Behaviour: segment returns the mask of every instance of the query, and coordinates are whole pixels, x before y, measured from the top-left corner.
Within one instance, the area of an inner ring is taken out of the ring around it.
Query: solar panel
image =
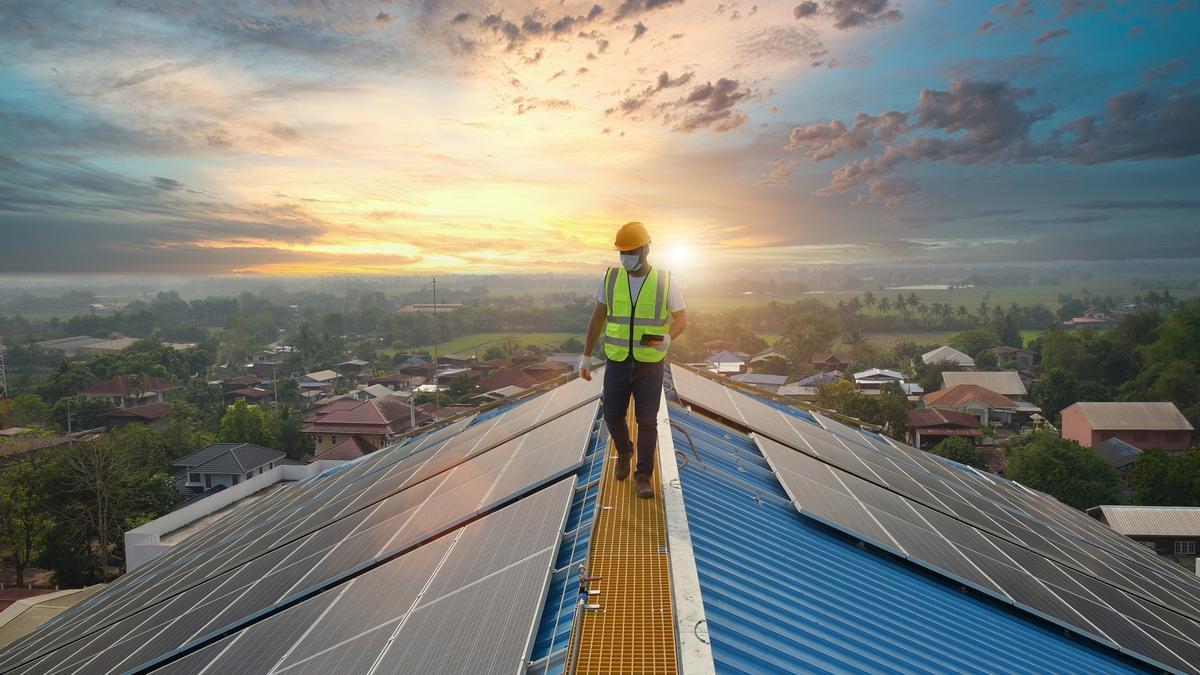
[[[115,640],[132,644],[131,632],[148,645],[147,632],[153,629],[153,648],[194,637],[195,633],[277,602],[284,590],[294,591],[362,561],[364,556],[378,554],[381,543],[397,544],[401,535],[415,537],[512,498],[515,493],[578,468],[596,415],[598,387],[590,384],[586,387],[563,386],[550,393],[565,392],[528,409],[529,402],[509,412],[523,410],[516,425],[505,421],[499,435],[473,435],[461,464],[448,465],[431,461],[463,444],[457,442],[411,455],[374,474],[336,472],[295,488],[303,496],[273,499],[274,510],[258,506],[233,519],[243,527],[225,528],[225,537],[206,536],[201,546],[183,546],[113,584],[113,593],[102,593],[0,653],[0,668],[7,668],[53,650],[61,651],[43,664],[77,662],[84,651]],[[381,538],[378,534],[400,522],[410,524]],[[218,612],[210,596],[232,604]],[[241,580],[256,579],[251,590]],[[171,616],[171,627],[162,625]],[[504,422],[505,415],[492,419]]]
[[[541,604],[575,482],[569,478],[325,592],[297,604],[175,662],[151,671],[160,673],[233,672],[289,673],[454,672],[516,672],[528,655],[532,629]]]
[[[1111,642],[1161,666],[1194,671],[1182,655],[1200,647],[1200,626],[1194,621],[1200,601],[1200,586],[1177,571],[1165,570],[1151,553],[1116,545],[1111,537],[1094,537],[1095,525],[1082,523],[1046,498],[1013,484],[943,462],[895,441],[883,442],[815,413],[820,428],[805,424],[755,400],[681,368],[673,367],[673,387],[680,398],[750,429],[797,508],[855,536],[862,537],[993,596],[1048,617],[1103,642]],[[1154,625],[1126,620],[1114,605],[1087,590],[1076,578],[1103,585],[1154,616]],[[1000,544],[1045,562],[1040,571],[1066,580],[1070,588],[1056,587],[1004,551]],[[1032,500],[1042,507],[1035,510],[1022,506]],[[1173,629],[1159,636],[1164,624]]]

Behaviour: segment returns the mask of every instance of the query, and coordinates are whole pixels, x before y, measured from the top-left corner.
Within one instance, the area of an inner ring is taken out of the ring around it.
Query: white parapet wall
[[[282,465],[215,493],[206,498],[174,511],[125,533],[126,571],[131,572],[172,548],[172,544],[161,542],[161,536],[180,529],[202,518],[227,507],[242,499],[279,482],[304,480],[330,469],[347,464],[341,461],[322,460],[311,464],[297,465]]]

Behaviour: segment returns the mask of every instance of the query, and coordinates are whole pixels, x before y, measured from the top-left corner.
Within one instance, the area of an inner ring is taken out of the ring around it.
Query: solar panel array
[[[990,474],[942,461],[915,448],[860,431],[815,413],[817,427],[676,365],[671,373],[678,398],[754,432],[756,441],[799,511],[987,594],[1163,668],[1184,672],[1200,672],[1200,583],[1180,567],[1162,559],[1091,518],[1043,494]]]
[[[368,577],[382,579],[393,558],[406,559],[429,546],[453,539],[457,550],[471,550],[478,524],[523,504],[525,494],[541,500],[546,487],[578,470],[596,423],[600,383],[575,380],[473,427],[468,420],[407,443],[387,448],[266,497],[231,514],[0,652],[0,672],[126,672],[253,623],[307,597],[286,611],[295,616],[310,610],[312,600],[349,593],[350,582],[369,596]],[[550,545],[543,537],[525,547],[523,526],[516,526],[491,541],[498,551],[525,551],[522,560]],[[459,565],[471,573],[517,575],[512,569],[484,570],[494,557],[476,552]],[[461,570],[441,564],[436,581],[419,598],[433,600],[429,593],[454,594],[445,583]],[[414,607],[414,618],[440,620],[448,608],[460,607],[456,600]],[[394,644],[389,653],[408,654],[411,648]],[[531,582],[523,575],[512,582],[523,588]],[[534,618],[529,616],[522,629],[531,632]],[[187,657],[194,664],[208,649]],[[298,669],[308,671],[328,656]],[[411,635],[421,626],[409,618]],[[544,565],[539,571],[543,584],[548,574]],[[564,500],[560,516],[570,499],[569,488]],[[344,611],[354,612],[354,604],[343,604]],[[506,611],[497,604],[490,614]],[[383,596],[389,589],[375,588]]]

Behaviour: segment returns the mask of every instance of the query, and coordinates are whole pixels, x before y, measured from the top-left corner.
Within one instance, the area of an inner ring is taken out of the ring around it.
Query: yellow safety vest
[[[667,353],[649,345],[640,344],[644,334],[667,335],[669,327],[668,300],[670,277],[669,271],[652,268],[645,278],[637,298],[632,297],[628,271],[623,266],[607,269],[605,280],[605,289],[608,315],[605,329],[604,346],[606,355],[610,360],[625,361],[631,354],[635,360],[643,362],[661,362]]]

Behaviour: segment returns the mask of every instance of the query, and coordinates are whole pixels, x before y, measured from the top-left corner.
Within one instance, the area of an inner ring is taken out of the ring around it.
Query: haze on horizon
[[[269,275],[587,272],[612,262],[611,233],[619,223],[636,218],[652,228],[658,254],[675,265],[701,269],[711,266],[1200,258],[1200,158],[1199,3],[1089,0],[978,2],[827,0],[779,2],[668,0],[448,2],[191,2],[69,0],[56,3],[12,2],[0,12],[0,275]]]

